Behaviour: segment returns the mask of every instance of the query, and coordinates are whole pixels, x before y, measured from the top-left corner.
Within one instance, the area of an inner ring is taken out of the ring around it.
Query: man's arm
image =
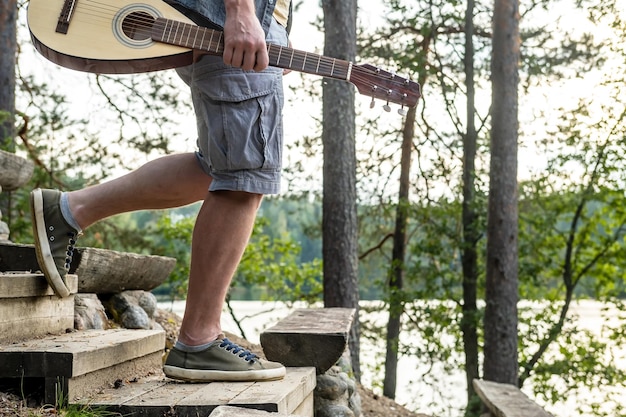
[[[223,58],[225,63],[236,67],[240,67],[245,70],[250,70],[261,71],[267,67],[269,63],[265,38],[265,34],[256,15],[254,0],[224,0],[226,11],[226,19],[224,27],[224,51]]]

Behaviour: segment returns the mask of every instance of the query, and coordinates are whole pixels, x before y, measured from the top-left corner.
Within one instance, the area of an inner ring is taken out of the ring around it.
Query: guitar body
[[[37,50],[49,60],[64,67],[86,72],[118,74],[147,72],[167,69],[192,64],[193,52],[188,48],[152,41],[148,32],[142,28],[146,22],[162,17],[186,23],[193,24],[187,17],[161,0],[141,0],[137,2],[130,0],[109,0],[105,2],[89,0],[43,0],[30,0],[27,15],[31,37]],[[70,3],[72,7],[64,33],[59,28],[62,12]]]

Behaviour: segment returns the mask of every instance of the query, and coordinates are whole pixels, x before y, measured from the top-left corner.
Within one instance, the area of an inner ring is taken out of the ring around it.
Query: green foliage
[[[308,261],[302,261],[300,244],[293,238],[300,235],[295,231],[289,230],[286,222],[273,223],[261,214],[257,218],[251,238],[232,282],[230,298],[277,300],[289,302],[300,301],[311,303],[319,301],[322,293],[322,264],[318,257]],[[191,237],[198,205],[184,209],[158,213],[156,219],[144,222],[140,227],[149,243],[149,251],[154,254],[173,257],[177,259],[176,267],[162,288],[155,290],[159,294],[167,291],[172,299],[185,297],[187,290],[189,271]],[[293,204],[293,200],[285,200],[283,205],[275,204],[274,208],[267,211],[277,213],[282,207],[286,213]],[[299,220],[306,221],[306,216],[302,216]]]
[[[313,303],[321,300],[322,292],[322,263],[318,258],[308,262],[299,263],[300,249],[288,234],[272,238],[263,232],[263,228],[270,223],[262,217],[257,219],[252,237],[235,276],[234,283],[235,287],[249,288],[253,286],[263,287],[265,291],[262,295],[262,299],[266,299],[286,301],[305,301],[309,303]]]

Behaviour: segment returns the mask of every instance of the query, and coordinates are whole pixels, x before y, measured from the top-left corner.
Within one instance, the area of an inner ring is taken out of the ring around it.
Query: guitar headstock
[[[416,105],[421,95],[420,85],[416,82],[410,80],[368,64],[362,64],[353,66],[349,81],[355,85],[360,93],[363,95],[408,107],[412,107]]]

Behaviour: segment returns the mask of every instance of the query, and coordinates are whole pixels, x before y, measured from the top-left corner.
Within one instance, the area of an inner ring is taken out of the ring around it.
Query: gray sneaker
[[[168,377],[181,380],[198,382],[221,381],[257,381],[281,379],[286,375],[286,369],[282,364],[261,359],[256,355],[224,337],[213,342],[209,347],[202,351],[196,352],[184,352],[174,347],[170,352],[163,367],[164,372]]]
[[[48,283],[59,297],[66,297],[71,295],[64,279],[69,270],[76,241],[81,232],[68,225],[61,213],[60,200],[61,192],[56,190],[50,190],[34,189],[30,195],[31,212],[35,242],[35,247],[38,263]]]

